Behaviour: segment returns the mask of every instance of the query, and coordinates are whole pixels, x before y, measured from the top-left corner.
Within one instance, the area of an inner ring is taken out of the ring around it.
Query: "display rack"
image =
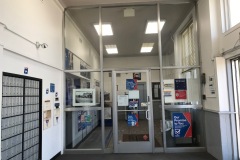
[[[39,79],[7,73],[3,73],[2,89],[2,109],[1,132],[1,160],[36,160],[41,159],[41,97],[41,91],[42,81]]]

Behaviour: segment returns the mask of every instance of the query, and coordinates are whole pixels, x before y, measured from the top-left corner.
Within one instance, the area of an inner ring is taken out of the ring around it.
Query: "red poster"
[[[192,137],[192,128],[191,117],[191,113],[190,112],[187,112],[183,113],[185,117],[190,125],[184,137],[188,137],[188,138]]]
[[[175,90],[175,99],[187,99],[187,94],[186,90]]]
[[[138,86],[137,79],[134,79],[135,85],[133,90],[137,90],[138,88]]]

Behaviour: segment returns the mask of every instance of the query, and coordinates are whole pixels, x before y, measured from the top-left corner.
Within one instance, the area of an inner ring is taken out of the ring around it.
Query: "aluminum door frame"
[[[113,139],[114,149],[114,153],[153,153],[154,151],[154,135],[153,116],[152,98],[151,85],[151,70],[123,70],[119,71],[112,71],[112,80],[113,106]],[[118,114],[117,105],[116,76],[117,73],[135,73],[134,72],[139,73],[137,72],[146,73],[146,85],[147,89],[148,105],[148,124],[149,136],[150,138],[148,142],[118,142]]]

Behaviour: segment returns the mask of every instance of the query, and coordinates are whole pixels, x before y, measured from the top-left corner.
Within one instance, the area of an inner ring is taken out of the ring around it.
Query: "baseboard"
[[[51,160],[56,160],[60,155],[61,157],[61,152],[58,152],[55,156],[50,159]]]

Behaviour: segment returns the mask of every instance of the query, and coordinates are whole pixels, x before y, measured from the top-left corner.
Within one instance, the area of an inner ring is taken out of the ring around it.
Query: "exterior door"
[[[150,72],[147,70],[136,70],[132,71],[113,71],[113,105],[114,139],[114,153],[142,153],[153,152],[153,132],[152,111],[150,85]],[[138,88],[138,83],[145,84]]]

